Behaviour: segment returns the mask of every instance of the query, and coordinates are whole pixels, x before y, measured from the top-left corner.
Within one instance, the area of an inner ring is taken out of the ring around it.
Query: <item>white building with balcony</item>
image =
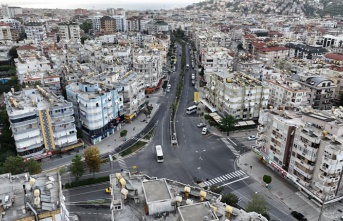
[[[118,124],[121,118],[123,109],[123,104],[122,87],[115,88],[111,85],[106,86],[91,80],[92,79],[85,80],[85,77],[82,77],[80,82],[70,84],[66,86],[67,99],[73,103],[75,114],[77,127],[81,129],[83,133],[89,140],[93,144],[95,144],[114,133],[118,128]]]
[[[27,39],[32,40],[33,40],[36,45],[38,45],[44,40],[47,38],[47,33],[45,25],[43,22],[26,22],[25,25],[24,29],[27,36]]]
[[[268,104],[269,94],[269,87],[267,83],[258,80],[243,73],[239,72],[230,73],[226,72],[209,72],[205,71],[205,77],[207,84],[205,88],[205,96],[210,105],[220,113],[224,115],[231,115],[238,119],[246,120],[253,119],[258,119],[260,110],[266,108]]]
[[[71,148],[78,142],[76,130],[73,116],[74,112],[72,103],[65,100],[61,97],[56,95],[47,88],[37,86],[37,88],[26,88],[21,91],[16,92],[13,90],[10,92],[4,94],[6,107],[18,155],[24,158],[29,158],[40,159],[62,151],[66,148]]]

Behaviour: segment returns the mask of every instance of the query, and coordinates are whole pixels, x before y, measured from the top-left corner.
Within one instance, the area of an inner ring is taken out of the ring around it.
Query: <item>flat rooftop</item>
[[[204,203],[200,203],[191,205],[187,205],[180,207],[178,207],[178,210],[182,221],[194,221],[207,220],[205,219],[205,217],[209,218],[207,219],[208,221],[212,221],[219,220],[218,218],[211,209],[210,204],[206,202]]]
[[[61,220],[59,213],[60,188],[59,181],[59,177],[58,173],[43,173],[31,176],[27,173],[15,175],[8,174],[0,174],[0,198],[5,209],[5,214],[2,219],[2,221],[11,221],[24,218],[33,217],[29,220],[34,220],[33,214],[27,205],[28,202],[35,210],[39,214],[47,212],[51,212],[51,216],[55,216],[56,220]],[[34,199],[33,190],[39,189],[40,193],[39,195],[41,202],[39,208],[34,203]],[[31,179],[33,178],[35,182],[30,182]]]
[[[147,203],[151,202],[164,200],[172,198],[168,189],[167,184],[165,180],[161,179],[162,180],[152,180],[146,181],[142,183],[143,187],[143,190],[146,197]]]

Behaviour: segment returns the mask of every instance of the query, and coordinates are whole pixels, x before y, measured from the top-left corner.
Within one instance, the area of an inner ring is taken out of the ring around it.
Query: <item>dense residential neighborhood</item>
[[[206,220],[220,221],[233,220],[343,220],[343,13],[343,5],[341,1],[313,0],[277,0],[259,1],[205,0],[188,6],[157,10],[131,10],[110,5],[105,10],[80,8],[74,9],[49,9],[27,8],[6,4],[0,6],[0,148],[0,221],[25,220],[61,220],[65,221],[88,220],[181,220],[185,221]]]

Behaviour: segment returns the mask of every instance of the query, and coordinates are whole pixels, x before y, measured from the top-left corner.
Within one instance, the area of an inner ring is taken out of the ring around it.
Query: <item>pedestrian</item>
[[[133,127],[133,130],[135,130],[135,127]]]

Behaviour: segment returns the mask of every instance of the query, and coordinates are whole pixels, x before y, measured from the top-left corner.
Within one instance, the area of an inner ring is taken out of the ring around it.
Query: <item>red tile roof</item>
[[[19,50],[36,50],[36,47],[29,45],[22,45],[24,46],[20,46],[16,49]]]
[[[259,49],[258,50],[262,52],[267,52],[278,51],[289,50],[288,48],[280,46],[276,46],[272,47],[267,47]]]
[[[343,54],[332,53],[329,53],[325,54],[325,57],[329,59],[341,61],[343,61]]]

